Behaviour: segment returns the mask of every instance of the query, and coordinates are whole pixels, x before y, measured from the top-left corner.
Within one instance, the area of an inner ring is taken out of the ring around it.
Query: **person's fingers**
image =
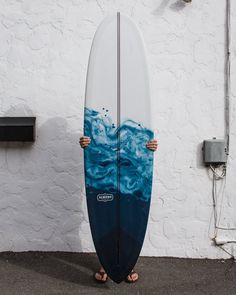
[[[156,151],[156,147],[149,147],[150,150],[155,151]]]
[[[157,144],[157,140],[151,140],[147,143]]]
[[[83,139],[79,141],[82,143],[88,143],[92,140],[90,139]]]
[[[90,143],[91,140],[87,139],[82,140],[79,142],[83,143],[87,143],[86,144]]]
[[[79,142],[82,143],[90,143],[91,141],[91,139],[89,138],[81,138]]]
[[[80,145],[82,148],[88,146],[90,144],[88,143],[80,143]]]
[[[146,147],[152,151],[156,151],[158,146],[157,141],[158,140],[150,140],[146,145]]]
[[[87,140],[91,140],[91,138],[87,136],[82,136],[81,138],[80,136],[80,141]]]
[[[85,143],[81,144],[81,147],[84,148],[88,146],[88,144],[83,144]]]
[[[79,142],[81,147],[84,148],[91,142],[91,138],[88,136],[81,136]]]
[[[157,140],[152,140],[148,141],[148,143],[153,143],[157,144]]]
[[[156,145],[157,147],[158,144],[154,142],[148,142],[147,145]]]
[[[158,144],[153,143],[155,144],[149,143],[146,145],[149,149],[149,147],[152,148],[157,148]]]

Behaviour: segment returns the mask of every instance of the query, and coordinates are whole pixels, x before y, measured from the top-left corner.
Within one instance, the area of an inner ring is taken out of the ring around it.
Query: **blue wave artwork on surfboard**
[[[91,141],[85,153],[86,171],[86,188],[90,190],[95,190],[100,191],[104,190],[111,193],[117,190],[117,139],[117,133],[120,132],[120,144],[119,148],[120,158],[119,164],[120,174],[120,196],[124,197],[128,195],[145,202],[149,201],[151,195],[152,181],[152,167],[153,157],[152,153],[146,146],[147,142],[153,138],[153,131],[144,127],[140,124],[130,119],[123,121],[118,128],[113,124],[107,109],[105,115],[98,111],[85,107],[85,114],[84,131],[85,135],[90,137]]]

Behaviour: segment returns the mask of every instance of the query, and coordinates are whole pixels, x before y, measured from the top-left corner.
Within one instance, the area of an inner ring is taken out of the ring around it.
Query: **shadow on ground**
[[[159,257],[140,257],[135,268],[140,276],[139,281],[134,284],[129,284],[124,282],[117,284],[110,280],[105,284],[99,284],[93,280],[93,273],[99,266],[96,253],[48,252],[28,251],[30,252],[4,252],[0,253],[1,295],[32,295],[89,294],[172,294],[176,295],[181,294],[224,294],[231,295],[235,294],[236,272],[236,266],[234,260],[185,259]]]

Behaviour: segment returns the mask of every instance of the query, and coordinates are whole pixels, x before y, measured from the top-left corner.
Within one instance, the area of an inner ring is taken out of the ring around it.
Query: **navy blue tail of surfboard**
[[[152,182],[153,152],[147,149],[146,144],[149,140],[153,139],[153,132],[150,130],[131,120],[126,120],[116,127],[112,122],[108,115],[104,116],[101,112],[94,110],[85,107],[84,118],[84,135],[91,137],[91,143],[86,147],[84,152],[85,174],[87,204],[91,231],[96,251],[98,255],[100,262],[112,280],[119,283],[126,278],[135,265],[143,245],[148,218],[150,205]],[[117,161],[117,151],[119,145],[119,161]],[[120,141],[118,146],[117,142],[117,137]]]

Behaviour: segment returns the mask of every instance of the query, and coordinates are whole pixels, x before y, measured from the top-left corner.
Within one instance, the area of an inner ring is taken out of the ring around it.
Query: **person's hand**
[[[147,148],[153,151],[156,151],[157,149],[158,143],[157,145],[157,140],[155,139],[151,140],[146,144],[146,146]]]
[[[80,136],[80,141],[79,141],[81,148],[84,148],[88,146],[91,141],[90,137],[86,136],[82,136],[81,138]]]

